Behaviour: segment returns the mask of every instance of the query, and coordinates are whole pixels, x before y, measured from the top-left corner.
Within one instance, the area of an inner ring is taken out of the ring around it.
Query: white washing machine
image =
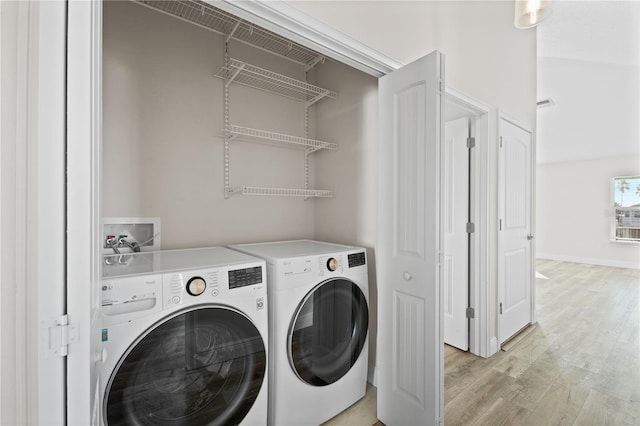
[[[102,287],[103,340],[103,365],[100,384],[103,398],[102,424],[111,425],[265,425],[267,421],[268,393],[268,323],[265,261],[221,247],[104,256]]]
[[[333,417],[363,397],[366,391],[368,360],[368,279],[365,249],[308,240],[237,245],[229,247],[266,260],[269,304],[269,338],[269,424],[274,426],[293,425],[317,425]]]

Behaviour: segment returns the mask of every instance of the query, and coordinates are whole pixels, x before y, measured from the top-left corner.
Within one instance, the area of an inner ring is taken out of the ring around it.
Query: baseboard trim
[[[620,261],[608,259],[592,258],[588,258],[575,256],[571,256],[543,253],[536,253],[536,258],[540,259],[561,261],[568,262],[588,264],[604,266],[634,269],[640,269],[640,263],[636,262]]]
[[[498,352],[499,348],[498,347],[498,342],[497,337],[492,337],[490,340],[490,346],[489,348],[490,352],[488,356],[489,357],[490,357]]]
[[[367,379],[368,383],[372,384],[373,386],[377,387],[377,383],[376,366],[369,363],[368,366]]]

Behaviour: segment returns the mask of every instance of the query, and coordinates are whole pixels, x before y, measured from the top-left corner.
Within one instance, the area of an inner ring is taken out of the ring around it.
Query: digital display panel
[[[229,284],[229,289],[231,289],[243,287],[262,283],[262,266],[256,266],[258,267],[247,268],[235,270],[231,270],[228,272]]]

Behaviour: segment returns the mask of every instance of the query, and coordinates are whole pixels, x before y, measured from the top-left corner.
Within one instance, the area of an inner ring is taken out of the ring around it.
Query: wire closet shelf
[[[302,197],[309,198],[330,198],[333,196],[333,192],[329,190],[298,189],[284,188],[254,187],[248,186],[244,186],[242,187],[232,187],[228,189],[230,195],[236,194],[249,195],[276,196]]]
[[[338,150],[338,145],[334,143],[234,125],[227,122],[225,124],[225,199],[232,194],[313,198],[320,197],[333,197],[333,191],[308,189],[308,155],[321,149]],[[246,44],[301,65],[307,71],[316,65],[330,59],[315,51],[217,8],[206,1],[196,0],[130,0],[136,3],[166,14],[222,35],[226,43],[233,40]],[[305,189],[255,187],[251,186],[229,186],[229,172],[230,162],[229,143],[234,137],[249,141],[293,147],[305,148]],[[236,59],[229,59],[221,69],[217,76],[225,80],[225,97],[228,96],[229,86],[233,83],[240,84],[303,102],[305,109],[324,98],[336,98],[338,93],[258,67]],[[225,100],[225,114],[228,118],[228,104]]]
[[[227,41],[232,39],[249,45],[295,62],[309,68],[318,62],[327,59],[322,55],[315,51],[299,44],[293,42],[275,33],[255,25],[219,9],[206,2],[198,0],[132,0],[137,3],[176,17],[225,36]]]
[[[228,131],[230,138],[241,137],[246,140],[269,143],[273,143],[277,145],[293,147],[299,147],[306,148],[308,154],[321,149],[337,150],[339,146],[335,143],[311,139],[302,137],[279,133],[239,126],[231,124]]]
[[[264,69],[236,59],[230,58],[227,64],[223,66],[220,72],[217,76],[225,80],[227,87],[233,82],[251,87],[289,98],[305,102],[307,108],[325,97],[337,99],[337,93],[272,71]]]

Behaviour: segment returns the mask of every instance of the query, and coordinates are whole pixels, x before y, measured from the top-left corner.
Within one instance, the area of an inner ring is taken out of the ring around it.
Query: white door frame
[[[471,122],[473,135],[476,141],[476,146],[471,151],[471,172],[472,184],[469,190],[471,198],[470,203],[471,221],[475,226],[475,232],[471,234],[469,257],[471,266],[469,273],[470,281],[470,295],[471,306],[474,310],[474,317],[470,319],[469,346],[470,353],[487,358],[491,355],[490,308],[489,267],[489,178],[489,124],[490,108],[480,102],[465,95],[447,86],[445,93],[446,103],[450,102],[467,111]]]
[[[96,324],[99,320],[101,267],[100,223],[101,207],[101,161],[102,83],[101,79],[102,63],[102,1],[68,1],[67,108],[67,222],[67,308],[70,323],[77,326],[77,343],[69,347],[67,379],[67,425],[99,425],[100,396],[98,389],[98,370],[101,364],[101,345]]]
[[[536,236],[535,229],[535,203],[536,150],[536,136],[534,131],[503,111],[498,111],[498,136],[502,137],[502,131],[501,124],[503,120],[518,127],[531,134],[531,152],[530,158],[531,176],[530,213],[530,231],[532,235]],[[530,243],[530,278],[531,282],[530,289],[530,299],[531,311],[530,324],[536,324],[535,299],[535,238]],[[501,200],[503,199],[502,186],[502,182],[503,176],[498,172],[497,186],[498,202],[498,217],[502,209]],[[496,292],[495,305],[497,308],[500,302],[499,297],[499,287],[502,279],[500,268],[497,268],[497,282],[498,287]],[[501,338],[500,321],[498,321],[498,310],[496,307],[496,334],[498,345],[500,345]],[[498,227],[497,245],[497,249],[496,253],[500,256],[502,244]],[[502,155],[499,150],[498,159]]]

